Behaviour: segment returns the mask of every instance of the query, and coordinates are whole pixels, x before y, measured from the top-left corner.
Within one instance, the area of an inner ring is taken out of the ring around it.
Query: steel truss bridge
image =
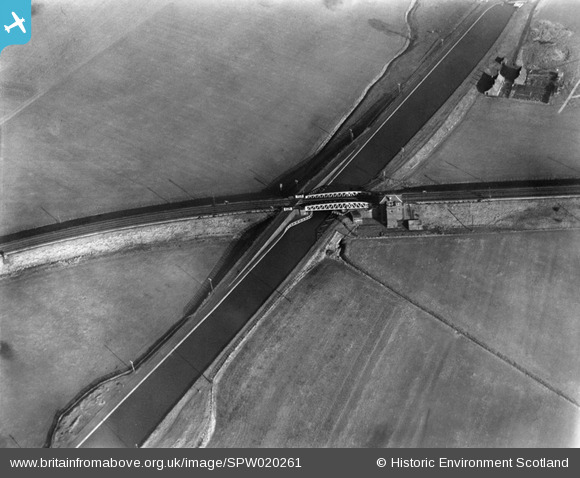
[[[299,194],[295,196],[296,199],[311,200],[338,199],[357,198],[363,196],[368,196],[372,193],[365,191],[347,191],[325,192],[315,193]]]
[[[367,210],[373,207],[372,194],[366,191],[360,190],[354,191],[335,191],[313,192],[293,196],[297,201],[293,208],[307,212],[328,211],[338,211]]]
[[[373,207],[373,203],[364,201],[343,201],[339,202],[327,202],[311,204],[304,205],[301,209],[305,211],[311,212],[322,211],[333,211],[337,210],[341,211],[356,210],[367,210]]]

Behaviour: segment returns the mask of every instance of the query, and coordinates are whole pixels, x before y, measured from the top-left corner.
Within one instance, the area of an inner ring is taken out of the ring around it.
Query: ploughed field
[[[481,447],[578,446],[578,406],[578,346],[579,326],[576,317],[579,261],[578,232],[512,234],[392,240],[354,240],[346,249],[348,260],[373,274],[385,286],[343,263],[325,259],[288,293],[249,336],[214,385],[216,427],[208,446],[219,447],[253,446],[262,447],[321,446],[370,447]],[[413,297],[411,303],[403,296],[407,293]]]
[[[562,230],[495,234],[476,234],[468,236],[449,236],[395,239],[390,241],[354,241],[346,254],[352,261],[371,275],[427,310],[461,328],[492,349],[578,403],[580,399],[579,377],[580,365],[580,323],[578,319],[578,288],[580,284],[580,232],[576,230]]]
[[[39,447],[43,445],[55,412],[66,405],[85,387],[109,373],[126,368],[183,316],[185,308],[225,250],[229,242],[213,239],[211,243],[193,242],[99,258],[68,267],[45,268],[0,281],[1,322],[0,377],[2,388],[0,395],[0,447]]]
[[[178,200],[257,191],[317,150],[406,41],[407,30],[404,17],[411,0],[352,2],[322,1],[305,2],[177,0],[150,0],[142,2],[89,0],[85,2],[38,3],[34,8],[31,43],[7,48],[2,53],[0,132],[2,145],[0,235],[82,216]]]

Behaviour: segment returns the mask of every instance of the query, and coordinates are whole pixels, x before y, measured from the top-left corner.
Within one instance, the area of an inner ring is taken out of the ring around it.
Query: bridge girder
[[[351,198],[370,194],[365,191],[339,191],[335,192],[313,193],[304,195],[303,199],[307,200],[326,199],[332,199]]]
[[[343,201],[341,202],[334,202],[315,204],[309,204],[304,206],[304,211],[319,211],[348,210],[367,210],[372,208],[373,204],[369,202],[359,201]]]

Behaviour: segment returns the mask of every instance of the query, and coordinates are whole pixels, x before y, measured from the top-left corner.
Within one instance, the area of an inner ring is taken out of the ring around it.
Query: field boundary
[[[469,236],[507,234],[515,234],[551,232],[558,232],[572,230],[580,230],[580,226],[575,227],[557,228],[525,229],[494,229],[488,228],[487,230],[479,229],[466,230],[465,228],[450,229],[443,232],[427,231],[410,231],[406,232],[400,231],[393,233],[384,234],[379,236],[357,236],[357,240],[379,241],[383,241],[403,239],[417,239],[431,237]]]
[[[466,330],[462,327],[453,323],[444,317],[417,302],[410,297],[378,279],[370,273],[350,260],[344,252],[340,257],[341,261],[349,268],[368,279],[426,313],[455,332],[474,344],[518,371],[527,377],[574,406],[580,410],[580,404],[578,401],[561,390],[555,387],[538,375],[530,371],[501,352],[495,349]]]

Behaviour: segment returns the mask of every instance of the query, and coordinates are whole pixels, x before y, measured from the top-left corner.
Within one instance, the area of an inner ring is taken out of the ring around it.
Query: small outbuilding
[[[500,74],[500,75],[504,77],[506,81],[512,82],[513,83],[518,77],[520,73],[522,66],[518,67],[510,66],[505,63],[501,65]]]
[[[423,230],[423,226],[421,220],[417,219],[410,219],[407,221],[407,227],[409,231],[418,231]]]
[[[486,92],[492,88],[495,82],[494,78],[489,74],[484,72],[478,82],[476,86],[477,90],[481,93],[485,93]]]

